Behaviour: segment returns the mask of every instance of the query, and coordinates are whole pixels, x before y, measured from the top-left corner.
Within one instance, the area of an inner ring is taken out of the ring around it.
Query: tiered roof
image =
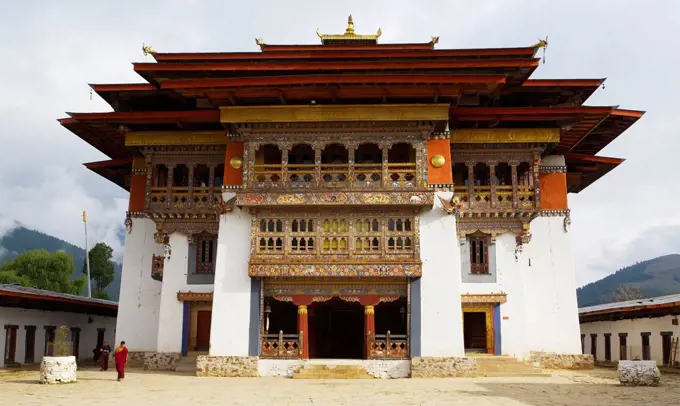
[[[450,103],[450,128],[503,128],[558,127],[562,129],[560,142],[553,151],[567,156],[570,192],[579,192],[620,163],[619,159],[594,157],[598,152],[639,119],[644,112],[620,109],[616,106],[596,107],[582,105],[605,79],[583,79],[537,80],[529,78],[541,62],[535,55],[544,42],[531,47],[484,49],[435,49],[438,37],[426,43],[404,44],[377,44],[380,34],[356,35],[351,18],[345,33],[338,35],[320,35],[322,45],[269,45],[257,39],[261,52],[209,53],[152,53],[156,63],[134,63],[134,69],[148,83],[136,84],[95,84],[91,87],[114,108],[112,113],[69,113],[70,118],[60,120],[61,124],[110,157],[112,161],[85,164],[91,169],[124,187],[124,174],[129,174],[129,161],[140,152],[124,145],[124,131],[211,130],[224,130],[219,118],[219,107],[294,104],[433,103]]]

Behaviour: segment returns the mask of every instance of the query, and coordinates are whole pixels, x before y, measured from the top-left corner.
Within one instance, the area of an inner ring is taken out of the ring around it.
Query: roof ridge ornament
[[[347,23],[347,28],[343,34],[323,34],[317,27],[316,34],[321,40],[323,45],[334,44],[346,44],[350,43],[369,44],[377,44],[377,40],[382,34],[381,28],[378,28],[376,34],[357,34],[355,30],[353,16],[349,15]]]
[[[255,38],[256,45],[257,45],[260,47],[261,51],[263,47],[267,45],[263,40],[262,38]]]
[[[543,64],[545,64],[546,59],[545,57],[545,53],[547,49],[548,45],[548,36],[546,36],[545,39],[538,39],[538,43],[535,44],[531,47],[535,48],[535,51],[539,50],[537,49],[541,49],[543,50],[542,59]]]
[[[144,43],[143,42],[142,49],[144,56],[152,55],[153,56],[157,53],[150,45],[148,46]]]

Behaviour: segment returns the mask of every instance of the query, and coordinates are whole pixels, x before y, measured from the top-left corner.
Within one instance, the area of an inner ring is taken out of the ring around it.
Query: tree
[[[34,250],[21,253],[14,259],[0,266],[0,280],[4,280],[24,286],[70,294],[81,294],[86,282],[84,278],[74,280],[70,278],[74,268],[73,259],[70,255],[62,251],[50,252],[43,250]]]
[[[643,298],[642,290],[640,288],[630,285],[620,284],[612,294],[612,302],[620,302],[641,299]]]
[[[93,282],[94,280],[94,288],[92,294],[93,297],[108,299],[108,294],[106,293],[106,289],[113,281],[115,277],[115,266],[112,260],[113,249],[109,245],[100,242],[90,249],[89,253],[90,269],[90,277]],[[83,266],[83,274],[86,275],[86,263]]]

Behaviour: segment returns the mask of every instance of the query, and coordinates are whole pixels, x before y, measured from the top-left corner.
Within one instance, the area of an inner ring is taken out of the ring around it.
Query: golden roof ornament
[[[262,38],[255,38],[255,41],[258,46],[262,49],[262,47],[266,45]]]
[[[546,35],[545,39],[539,39],[537,43],[532,46],[536,51],[539,49],[543,49],[542,60],[544,64],[546,60],[545,55],[546,50],[548,46],[548,38]]]
[[[353,15],[348,16],[347,28],[343,34],[322,34],[318,28],[316,32],[321,40],[323,45],[334,44],[377,44],[377,40],[381,36],[382,32],[379,27],[376,34],[357,34],[354,27]]]
[[[156,51],[152,49],[152,48],[150,45],[148,46],[143,43],[142,49],[143,53],[145,56],[150,55],[155,55],[156,53]]]

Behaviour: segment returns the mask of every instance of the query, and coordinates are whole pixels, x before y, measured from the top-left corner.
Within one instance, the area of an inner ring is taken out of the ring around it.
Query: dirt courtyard
[[[201,378],[175,373],[152,373],[134,369],[127,373],[127,379],[119,384],[115,379],[115,371],[102,372],[91,370],[78,371],[78,383],[55,386],[39,385],[37,381],[39,374],[35,371],[0,374],[0,405],[42,405],[59,406],[110,405],[125,406],[158,404],[166,406],[175,405],[416,405],[472,405],[476,406],[497,405],[509,406],[520,405],[676,405],[680,404],[680,375],[666,374],[662,377],[662,386],[655,388],[629,388],[618,386],[615,370],[599,369],[585,373],[557,372],[552,377],[530,378],[478,378],[374,380],[298,380],[278,378]]]

